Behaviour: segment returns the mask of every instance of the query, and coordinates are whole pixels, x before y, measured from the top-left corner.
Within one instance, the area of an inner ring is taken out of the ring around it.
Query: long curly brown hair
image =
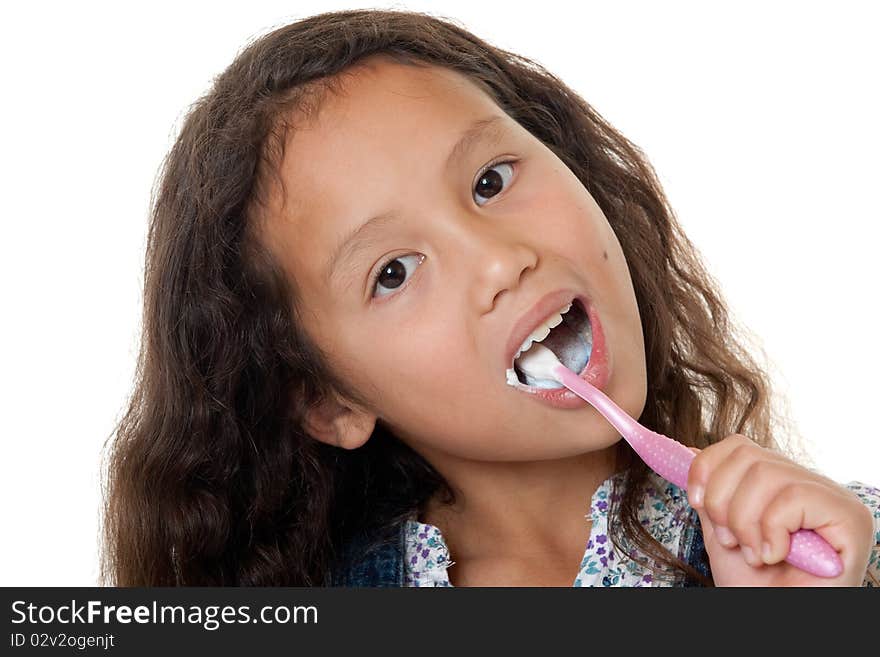
[[[152,199],[145,261],[142,333],[133,394],[107,445],[101,581],[118,586],[214,585],[328,586],[334,562],[352,531],[393,527],[437,493],[453,499],[451,487],[430,464],[380,426],[362,448],[346,451],[311,438],[302,427],[305,410],[333,392],[365,402],[327,367],[325,357],[297,322],[296,287],[256,239],[255,218],[263,211],[295,116],[309,116],[345,70],[369,56],[384,55],[404,64],[445,66],[473,79],[508,114],[555,153],[572,170],[605,213],[626,255],[642,321],[647,363],[647,401],[640,421],[651,429],[701,448],[734,433],[744,433],[763,446],[780,449],[773,432],[781,422],[770,401],[769,378],[744,348],[716,285],[679,225],[647,158],[576,93],[536,62],[490,45],[449,20],[414,12],[359,10],[318,14],[269,32],[248,45],[189,110],[177,139],[163,163]],[[639,522],[638,511],[650,473],[624,441],[619,441],[618,466],[625,471],[625,492],[611,509],[611,539],[661,576],[683,573],[712,584],[656,541]]]

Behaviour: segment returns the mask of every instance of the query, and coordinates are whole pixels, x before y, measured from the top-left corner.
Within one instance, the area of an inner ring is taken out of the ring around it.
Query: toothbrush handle
[[[688,471],[695,454],[682,444],[664,435],[649,430],[631,417],[602,392],[560,364],[554,371],[563,385],[596,408],[626,440],[647,465],[658,474],[683,490],[687,490]],[[839,555],[829,543],[813,530],[800,529],[790,535],[790,546],[785,561],[800,569],[820,577],[838,577],[843,571],[843,565]]]

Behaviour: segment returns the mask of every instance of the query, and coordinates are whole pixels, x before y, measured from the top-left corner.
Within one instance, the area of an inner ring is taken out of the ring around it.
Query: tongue
[[[550,334],[540,343],[549,349],[555,354],[562,364],[575,373],[580,373],[588,362],[592,347],[585,339],[583,335],[577,333],[564,323],[550,330]],[[534,379],[522,371],[521,375],[527,385],[540,388],[558,388],[562,385],[552,380]]]

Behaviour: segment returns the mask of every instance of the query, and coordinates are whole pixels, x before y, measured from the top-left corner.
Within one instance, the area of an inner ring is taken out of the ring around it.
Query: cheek
[[[603,266],[602,260],[615,238],[613,232],[599,207],[573,174],[555,171],[541,192],[528,199],[526,215],[540,218],[540,231],[532,233],[531,237],[545,244],[550,251],[559,253],[580,266]]]
[[[461,329],[444,324],[446,333],[438,334],[436,330],[413,330],[395,344],[390,343],[370,357],[371,382],[377,395],[375,407],[386,423],[399,435],[430,444],[442,444],[458,453],[485,456],[491,452],[491,444],[486,444],[486,436],[493,436],[507,419],[502,412],[503,406],[493,396],[503,385],[501,372],[496,383],[489,380],[492,371],[485,363],[485,355],[477,354],[473,336],[469,339],[458,334]],[[436,443],[432,443],[431,435],[436,437]]]
[[[383,407],[390,413],[404,405],[439,404],[441,398],[455,398],[457,390],[485,383],[477,380],[480,367],[474,367],[473,340],[460,334],[460,327],[443,322],[401,325],[362,326],[349,334],[344,347],[336,352],[337,358],[342,357],[348,364],[345,369],[352,374],[352,382],[360,385],[362,390],[372,390],[379,407]]]
[[[553,249],[586,273],[589,277],[603,279],[607,276],[612,278],[621,275],[619,264],[623,257],[612,229],[597,206],[581,202],[573,207],[569,205],[558,213],[555,220],[551,222],[547,234],[553,241]],[[605,280],[598,287],[604,287]],[[593,283],[601,283],[598,279]]]

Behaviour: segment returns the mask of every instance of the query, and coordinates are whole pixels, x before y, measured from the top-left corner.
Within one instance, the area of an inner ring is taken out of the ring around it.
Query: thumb
[[[704,540],[704,542],[708,548],[709,543],[715,541],[714,532],[714,526],[703,509],[695,509],[699,518]]]

